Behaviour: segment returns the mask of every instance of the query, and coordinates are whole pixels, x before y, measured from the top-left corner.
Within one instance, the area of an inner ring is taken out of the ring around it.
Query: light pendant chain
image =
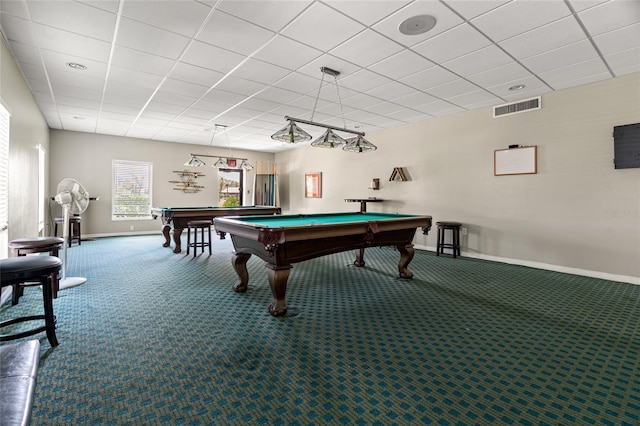
[[[343,127],[346,128],[346,121],[344,115],[343,105],[342,104],[340,92],[338,83],[337,82],[337,76],[334,75],[334,82],[335,82],[338,99],[341,112],[341,116],[343,121]]]
[[[316,97],[315,102],[312,113],[311,117],[311,121],[313,121],[315,113],[316,108],[318,103],[320,91],[321,91],[324,80],[325,74],[323,71],[320,84]]]

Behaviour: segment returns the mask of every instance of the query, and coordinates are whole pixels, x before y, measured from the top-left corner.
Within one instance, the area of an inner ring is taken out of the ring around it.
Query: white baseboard
[[[598,271],[594,271],[577,268],[574,268],[538,262],[528,261],[524,260],[499,257],[461,251],[461,255],[465,257],[476,258],[484,260],[506,263],[546,270],[583,276],[621,282],[638,285],[640,285],[640,277],[612,274]],[[436,251],[436,248],[422,245],[414,245],[416,249],[431,251]]]

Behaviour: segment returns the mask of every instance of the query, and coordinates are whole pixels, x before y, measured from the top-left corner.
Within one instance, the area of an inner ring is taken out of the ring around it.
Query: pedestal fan
[[[56,193],[55,200],[63,208],[63,251],[62,274],[59,283],[59,290],[80,285],[86,282],[86,278],[80,277],[66,277],[67,256],[69,229],[69,219],[70,213],[79,214],[83,213],[87,209],[89,202],[89,194],[79,182],[70,178],[65,178],[58,184]]]

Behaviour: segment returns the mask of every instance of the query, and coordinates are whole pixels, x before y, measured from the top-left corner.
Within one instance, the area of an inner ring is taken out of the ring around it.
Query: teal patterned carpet
[[[263,261],[254,257],[249,260],[249,292],[237,295],[230,287],[237,277],[230,263],[231,241],[214,239],[214,255],[187,256],[162,247],[161,235],[96,239],[70,248],[67,275],[87,277],[87,284],[62,291],[54,303],[59,347],[51,349],[44,335],[39,335],[42,351],[32,425],[228,425],[239,424],[266,425],[640,425],[640,286],[582,277],[462,257],[456,259],[418,250],[409,268],[415,273],[412,280],[397,279],[398,253],[392,248],[367,249],[365,268],[352,267],[353,252],[345,252],[293,265],[287,293],[288,315],[276,319],[266,312],[271,294]],[[41,310],[41,291],[29,287],[17,306],[3,305],[0,320]]]

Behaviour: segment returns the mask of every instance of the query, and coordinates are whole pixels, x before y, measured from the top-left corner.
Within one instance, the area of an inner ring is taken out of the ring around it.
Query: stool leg
[[[77,223],[77,235],[78,245],[81,245],[81,223],[79,220]]]
[[[190,245],[190,239],[191,229],[189,226],[187,229],[187,250],[186,254],[189,255]]]
[[[209,245],[208,243],[209,251],[210,256],[212,253],[212,248],[211,231],[211,226],[207,227],[208,233],[208,239]]]
[[[453,247],[452,245],[453,251],[453,258],[456,258],[458,250],[457,249],[459,242],[459,233],[458,228],[452,228],[452,239]]]
[[[204,237],[205,235],[204,230],[205,230],[203,226],[201,229],[201,243],[202,241],[201,250],[202,254],[204,254],[204,246],[205,242]]]
[[[437,240],[436,255],[439,256],[441,249],[441,245],[442,241],[441,238],[442,236],[441,229],[442,228],[438,227],[437,232]]]
[[[52,348],[58,346],[58,343],[55,332],[56,325],[56,321],[53,310],[52,285],[52,278],[53,274],[41,277],[42,290],[43,294],[44,310],[46,333],[49,342]]]
[[[457,255],[460,256],[460,228],[456,228],[455,232],[456,236],[456,243],[455,241],[456,247]]]
[[[194,258],[196,257],[198,244],[198,239],[197,228],[194,228],[194,254]]]

